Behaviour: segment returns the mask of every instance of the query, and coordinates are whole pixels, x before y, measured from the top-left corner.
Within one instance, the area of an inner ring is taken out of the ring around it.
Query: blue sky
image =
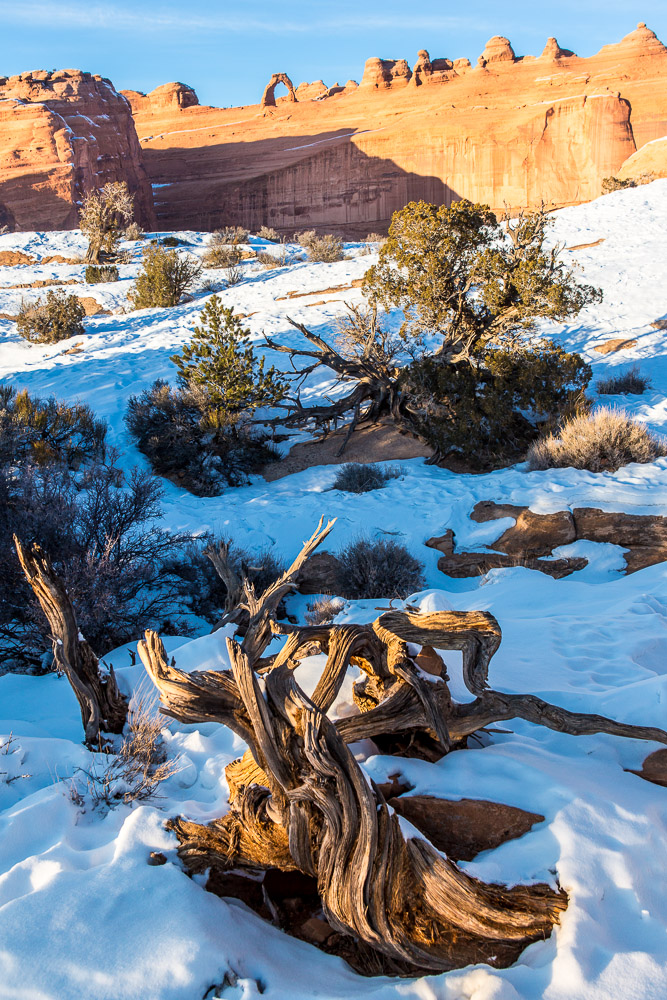
[[[503,34],[510,38],[517,54],[539,54],[548,35],[555,35],[561,44],[584,56],[595,53],[603,44],[618,40],[643,20],[667,43],[667,0],[515,0],[503,5],[496,0],[472,0],[456,4],[442,0],[236,0],[160,0],[0,0],[0,75],[10,75],[32,69],[79,68],[109,76],[118,89],[132,88],[147,91],[164,82],[179,80],[195,87],[202,103],[226,106],[257,102],[271,72],[286,71],[296,84],[321,78],[329,85],[352,78],[359,80],[367,57],[406,58],[412,66],[419,48],[428,48],[432,58],[466,56],[474,62],[491,35]]]

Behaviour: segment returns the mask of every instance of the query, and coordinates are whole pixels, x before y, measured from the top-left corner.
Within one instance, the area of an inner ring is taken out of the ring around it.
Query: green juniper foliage
[[[577,354],[570,354],[558,345],[543,340],[535,343],[485,349],[477,354],[473,362],[442,363],[437,356],[424,358],[404,369],[401,376],[402,388],[412,399],[418,432],[441,456],[454,452],[475,467],[482,468],[520,458],[545,424],[554,424],[561,415],[575,411],[591,378],[591,367]]]
[[[201,264],[193,255],[187,254],[180,255],[175,249],[167,249],[161,244],[149,244],[144,251],[143,256],[142,269],[137,277],[134,288],[128,297],[134,309],[151,308],[167,308],[177,305],[183,295],[191,288],[201,272]]]
[[[55,292],[49,290],[45,299],[39,298],[34,303],[22,303],[17,319],[17,333],[28,341],[44,343],[53,343],[85,333],[83,322],[85,310],[76,295],[68,295],[61,291]]]
[[[16,391],[11,385],[0,386],[0,465],[9,464],[33,463],[40,466],[50,463],[59,464],[76,469],[83,463],[103,459],[105,454],[106,425],[101,421],[96,420],[91,409],[83,403],[68,404],[53,397],[44,400],[31,396],[26,390]]]
[[[180,384],[184,387],[199,387],[205,390],[212,409],[223,412],[228,422],[235,423],[243,413],[249,413],[259,407],[275,404],[285,396],[286,384],[274,367],[265,370],[263,357],[257,357],[249,341],[249,331],[243,327],[240,317],[235,315],[232,308],[225,307],[217,296],[213,296],[207,303],[200,315],[200,325],[195,327],[192,339],[179,354],[171,358],[178,368]]]
[[[454,362],[472,356],[488,343],[515,342],[533,329],[538,316],[561,321],[576,314],[587,304],[601,300],[600,290],[575,282],[572,271],[560,259],[558,247],[545,248],[544,243],[550,220],[544,211],[521,215],[513,224],[506,218],[502,227],[490,207],[461,200],[448,208],[421,202],[412,202],[393,215],[388,238],[379,251],[379,261],[364,276],[363,289],[370,301],[387,307],[400,306],[405,313],[400,335],[409,343],[419,343],[432,334],[441,338],[439,354]]]

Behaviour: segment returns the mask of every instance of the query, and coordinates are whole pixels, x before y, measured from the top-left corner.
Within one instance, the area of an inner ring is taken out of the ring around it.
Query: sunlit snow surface
[[[151,804],[103,813],[79,810],[68,795],[68,780],[101,765],[84,747],[75,697],[62,677],[0,676],[0,745],[14,732],[16,753],[0,756],[0,772],[30,775],[8,783],[0,773],[0,999],[11,1000],[198,1000],[230,970],[239,981],[218,994],[230,998],[387,1000],[664,1000],[667,994],[667,791],[630,774],[657,745],[602,736],[573,738],[515,721],[489,745],[448,756],[437,764],[405,759],[401,771],[419,793],[488,798],[539,812],[546,820],[525,837],[479,856],[465,868],[491,881],[560,881],[571,901],[553,938],[528,948],[514,967],[500,972],[484,966],[417,981],[360,979],[340,961],[282,934],[238,904],[217,899],[181,871],[164,820],[178,812],[203,823],[226,811],[225,765],[245,748],[222,726],[172,726],[164,735],[170,754],[180,754],[180,768]],[[559,582],[520,567],[461,582],[444,578],[424,540],[453,527],[459,548],[479,548],[498,536],[502,523],[474,524],[468,517],[478,499],[529,505],[540,513],[577,506],[667,515],[667,460],[599,475],[571,470],[527,473],[522,465],[483,476],[456,475],[412,459],[383,490],[359,496],[332,491],[333,467],[317,467],[269,484],[257,476],[250,486],[201,500],[165,482],[165,522],[168,527],[223,533],[252,548],[272,543],[286,556],[293,555],[323,512],[339,520],[329,541],[333,550],[361,532],[400,540],[426,563],[428,589],[412,599],[427,611],[447,607],[492,611],[503,628],[503,643],[491,666],[490,685],[507,692],[530,691],[572,710],[595,712],[629,722],[667,728],[667,571],[660,565],[623,578],[619,548],[579,542],[591,562],[585,570]],[[636,363],[653,384],[643,396],[610,398],[656,430],[667,433],[667,332],[650,325],[667,314],[667,180],[558,212],[552,236],[567,247],[605,241],[565,255],[582,267],[581,278],[604,288],[604,300],[566,326],[546,324],[543,331],[586,356],[597,379]],[[85,337],[50,346],[26,344],[9,321],[0,320],[0,379],[38,394],[85,400],[108,422],[124,468],[145,464],[122,423],[128,397],[162,377],[174,379],[169,357],[188,339],[204,298],[184,306],[90,318]],[[298,341],[287,315],[329,336],[345,301],[360,301],[359,289],[319,294],[360,277],[375,258],[349,243],[350,259],[334,264],[299,263],[272,273],[244,263],[245,281],[221,294],[225,303],[244,313],[258,348],[263,334]],[[85,244],[78,233],[0,235],[0,250],[19,250],[37,257],[82,254]],[[168,646],[182,669],[226,668],[226,652],[220,635]],[[39,264],[0,268],[0,286],[82,276],[83,265]],[[139,251],[115,284],[69,288],[97,298],[106,309],[119,309],[138,267]],[[125,648],[108,655],[128,693],[141,685],[142,673]],[[376,600],[348,604],[338,620],[371,621],[387,603],[379,593]],[[0,313],[16,314],[22,297],[35,298],[41,290],[0,289]],[[374,755],[362,764],[377,781],[396,771],[396,760]],[[612,338],[637,340],[636,347],[603,357],[593,346]],[[455,697],[464,698],[458,656],[445,654]],[[332,392],[332,381],[310,379],[306,399],[313,402]],[[297,679],[311,691],[318,662],[300,666]],[[171,863],[155,868],[146,863],[150,851],[164,851]],[[205,235],[180,233],[200,254]],[[344,715],[349,692],[343,692],[335,709]],[[312,297],[281,299],[293,291],[312,291]],[[82,339],[82,353],[61,353]]]

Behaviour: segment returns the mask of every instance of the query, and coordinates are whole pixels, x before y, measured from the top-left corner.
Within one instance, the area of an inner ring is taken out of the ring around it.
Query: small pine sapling
[[[181,354],[171,357],[178,369],[179,381],[183,387],[203,389],[207,394],[211,408],[217,414],[216,419],[223,419],[232,425],[237,424],[243,414],[247,414],[262,406],[274,405],[285,397],[286,383],[273,366],[266,371],[264,357],[257,357],[249,340],[249,331],[243,327],[240,317],[235,315],[232,308],[225,307],[217,296],[213,296],[207,303],[200,315],[200,325],[195,327],[192,339],[183,349]]]

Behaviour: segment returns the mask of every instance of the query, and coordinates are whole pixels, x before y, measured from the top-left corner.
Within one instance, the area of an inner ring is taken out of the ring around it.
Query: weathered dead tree
[[[289,323],[303,335],[312,347],[297,348],[280,344],[265,335],[266,345],[272,349],[289,355],[295,377],[300,381],[307,375],[319,367],[326,367],[335,373],[339,384],[350,387],[348,393],[326,405],[302,407],[298,391],[286,405],[287,415],[274,422],[287,426],[304,424],[310,421],[325,428],[348,416],[350,420],[345,438],[337,455],[342,454],[354,430],[359,424],[376,422],[385,417],[389,418],[407,433],[416,434],[416,425],[409,401],[401,391],[399,383],[399,371],[394,362],[397,347],[377,325],[377,310],[372,310],[363,316],[358,308],[348,306],[349,315],[348,327],[354,337],[352,349],[343,353],[303,325],[287,317]],[[300,359],[309,360],[303,367],[297,368],[295,362]]]
[[[35,544],[29,552],[15,535],[14,542],[21,566],[50,626],[55,667],[66,675],[79,702],[86,743],[91,748],[100,749],[102,732],[121,734],[127,718],[127,701],[118,689],[112,667],[107,675],[102,673],[97,656],[79,632],[73,607],[64,583],[55,571],[47,555]]]
[[[276,870],[308,876],[316,890],[330,933],[340,939],[336,949],[361,971],[406,974],[445,970],[480,961],[509,965],[529,942],[548,936],[568,901],[564,891],[544,884],[508,886],[486,884],[468,875],[424,838],[406,836],[380,790],[366,778],[347,745],[363,738],[426,737],[442,756],[473,733],[497,721],[519,718],[573,735],[600,732],[667,743],[665,731],[567,711],[529,695],[506,695],[488,688],[488,666],[502,639],[495,617],[483,612],[445,612],[423,615],[409,611],[387,611],[371,625],[281,626],[271,619],[279,584],[248,602],[252,622],[241,644],[227,639],[231,671],[184,673],[169,663],[160,637],[149,631],[139,646],[140,657],[161,695],[164,713],[186,723],[216,721],[229,727],[248,744],[249,751],[227,767],[231,810],[222,818],[204,826],[179,817],[169,822],[180,842],[179,854],[191,872],[208,870],[232,881],[245,871],[253,877]],[[445,666],[432,649],[462,650],[464,680],[476,700],[460,705],[451,698]],[[328,716],[351,664],[363,672],[353,691],[360,714],[332,721]],[[326,653],[326,666],[310,699],[298,686],[292,669],[314,651]],[[302,563],[331,528],[321,524],[295,563]],[[272,634],[287,635],[279,654],[260,661]],[[420,670],[416,648],[422,647],[431,673]]]

